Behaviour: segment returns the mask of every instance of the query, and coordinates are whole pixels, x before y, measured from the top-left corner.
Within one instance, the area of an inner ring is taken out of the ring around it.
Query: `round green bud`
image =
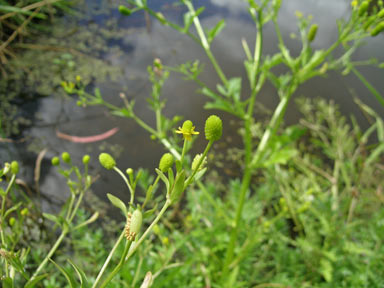
[[[127,16],[131,15],[132,11],[130,9],[123,5],[120,5],[118,9],[119,9],[119,12],[123,15]]]
[[[358,13],[359,16],[363,16],[368,9],[369,7],[369,1],[363,1],[359,8]]]
[[[191,167],[193,171],[196,170],[198,164],[199,164],[201,157],[202,159],[202,154],[197,154],[194,158],[192,162],[192,166]],[[202,170],[205,166],[207,162],[206,157],[204,157],[204,158],[198,170],[198,171]]]
[[[76,105],[80,107],[81,106],[83,105],[83,102],[80,100],[79,99],[76,103]]]
[[[60,165],[60,161],[59,157],[53,157],[51,161],[51,162],[53,166],[57,166]]]
[[[159,169],[163,172],[167,172],[172,166],[174,162],[174,158],[173,155],[169,153],[165,153],[161,158],[159,164]]]
[[[12,174],[17,174],[19,171],[19,165],[17,161],[12,161],[11,164],[11,170]]]
[[[16,219],[13,217],[12,216],[9,220],[9,224],[11,227],[14,226],[15,222],[16,224]]]
[[[221,119],[217,116],[216,115],[212,115],[206,120],[205,125],[205,136],[207,140],[212,141],[216,141],[220,139],[222,135],[222,123]]]
[[[132,172],[134,172],[132,168],[128,168],[126,171],[127,174],[130,175],[134,173]]]
[[[376,36],[384,30],[384,21],[382,22],[380,22],[371,32],[371,36],[375,37]]]
[[[113,169],[116,165],[116,163],[114,159],[110,154],[106,153],[101,153],[99,156],[99,161],[102,166],[106,169],[109,170]]]
[[[26,216],[29,212],[28,208],[23,208],[25,209],[22,209],[20,213],[22,216]]]
[[[192,129],[193,125],[192,121],[188,120],[184,121],[184,122],[182,126],[182,130],[185,131],[190,131]]]
[[[62,160],[66,163],[69,164],[71,162],[71,158],[69,153],[67,152],[63,152],[61,156]]]
[[[90,156],[88,155],[84,155],[82,161],[84,165],[87,165],[88,164],[90,160]]]
[[[312,42],[315,38],[317,33],[318,27],[318,25],[317,24],[313,24],[310,28],[308,34],[308,38],[307,38],[309,42]]]

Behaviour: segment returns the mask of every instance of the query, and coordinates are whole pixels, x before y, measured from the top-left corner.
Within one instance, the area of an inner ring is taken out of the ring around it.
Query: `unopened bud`
[[[207,140],[212,141],[216,141],[220,139],[222,135],[222,123],[221,119],[217,116],[216,115],[212,115],[206,120],[205,125],[205,136]]]
[[[363,16],[368,9],[369,5],[369,1],[363,1],[359,8],[358,13],[359,16]]]
[[[99,161],[102,166],[106,169],[109,170],[113,169],[116,165],[116,163],[114,159],[110,154],[106,153],[101,153],[99,156]]]
[[[371,36],[375,37],[376,36],[384,30],[384,21],[382,22],[380,22],[371,32]]]
[[[308,34],[308,38],[307,38],[309,42],[312,42],[315,38],[317,33],[318,27],[318,25],[317,24],[313,24],[310,28]]]
[[[172,167],[174,160],[174,159],[173,155],[169,153],[165,153],[161,158],[159,164],[159,168],[162,172],[166,172]]]
[[[71,158],[69,153],[67,152],[63,152],[61,156],[62,160],[66,163],[69,164],[71,162]]]

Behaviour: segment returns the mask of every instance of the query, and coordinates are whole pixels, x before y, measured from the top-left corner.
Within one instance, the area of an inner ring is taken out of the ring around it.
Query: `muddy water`
[[[93,187],[93,192],[102,199],[106,199],[106,193],[112,193],[126,200],[130,197],[122,180],[114,173],[102,170],[96,159],[101,150],[116,155],[118,166],[125,170],[129,167],[136,169],[142,167],[152,169],[157,166],[159,157],[165,151],[161,145],[151,140],[146,132],[129,119],[118,118],[108,115],[103,107],[91,107],[83,108],[76,106],[75,100],[56,96],[53,92],[51,97],[44,98],[33,104],[34,125],[23,134],[27,141],[19,144],[1,144],[0,153],[3,160],[18,159],[25,164],[24,177],[31,182],[33,164],[36,157],[36,152],[43,148],[48,148],[43,164],[43,175],[40,181],[42,191],[46,196],[47,203],[51,200],[59,202],[67,197],[67,190],[62,179],[49,164],[50,158],[64,151],[69,151],[74,159],[80,159],[86,152],[92,156],[91,171],[101,176]],[[123,92],[131,99],[136,101],[136,113],[150,124],[154,124],[154,116],[147,107],[146,99],[152,90],[147,77],[146,68],[157,56],[165,65],[177,65],[189,60],[199,59],[207,65],[201,78],[214,88],[218,79],[203,52],[193,41],[178,33],[152,20],[149,26],[141,12],[129,17],[120,16],[116,9],[118,1],[87,1],[79,9],[83,14],[82,19],[74,22],[69,18],[59,25],[68,25],[74,32],[70,37],[74,38],[85,31],[96,31],[98,36],[85,42],[86,50],[120,72],[107,79],[100,80],[96,77],[90,79],[89,90],[99,87],[106,100],[120,104],[119,93]],[[205,5],[207,9],[202,16],[202,25],[209,27],[225,16],[227,25],[213,44],[212,49],[227,76],[245,76],[243,65],[244,54],[240,40],[246,38],[249,44],[253,46],[255,34],[254,24],[246,12],[246,4],[239,0],[205,0],[196,2],[196,6]],[[300,9],[305,15],[312,14],[314,23],[318,23],[320,28],[316,39],[313,44],[317,49],[329,46],[337,38],[336,19],[348,16],[350,1],[335,0],[284,0],[279,20],[284,38],[294,55],[300,50],[299,42],[291,38],[291,34],[297,32],[295,11]],[[319,78],[309,81],[297,91],[296,96],[315,97],[323,97],[336,100],[344,114],[354,113],[364,128],[367,125],[357,107],[353,104],[351,91],[384,116],[384,110],[370,93],[353,75],[345,76],[333,73],[326,78]],[[204,120],[211,112],[203,109],[206,98],[196,92],[197,87],[194,83],[182,81],[178,75],[172,75],[164,88],[164,96],[167,100],[167,105],[164,111],[167,116],[182,115],[194,121],[198,130],[202,131]],[[86,144],[73,143],[56,137],[56,131],[79,136],[87,136],[101,133],[118,126],[119,132],[105,141]],[[361,47],[356,55],[356,59],[364,59],[376,57],[380,62],[384,62],[384,37],[380,36],[368,41],[367,45]],[[182,21],[183,7],[171,5],[171,1],[151,1],[156,3],[156,9],[175,21]],[[384,71],[373,68],[365,68],[361,71],[380,92],[384,93]],[[273,26],[267,26],[264,32],[265,54],[277,52],[276,41]],[[277,103],[278,97],[273,88],[267,86],[257,98],[266,106],[272,109]],[[225,119],[226,127],[226,138],[230,137],[235,145],[241,145],[237,132],[229,123],[230,117],[220,112],[214,111]],[[285,119],[287,123],[295,123],[300,115],[293,103],[289,108]],[[97,33],[102,30],[111,30],[114,36],[109,35],[103,40],[103,33]],[[204,145],[204,141],[197,142],[196,152]],[[246,87],[243,92],[247,93]]]

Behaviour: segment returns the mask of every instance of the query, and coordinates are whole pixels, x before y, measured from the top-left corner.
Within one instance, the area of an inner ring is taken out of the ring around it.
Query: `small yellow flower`
[[[182,127],[179,127],[177,131],[176,129],[176,133],[181,134],[183,134],[183,137],[184,139],[189,141],[192,140],[192,135],[198,135],[199,133],[200,132],[194,131],[195,127],[191,121],[189,120],[188,120],[183,123]]]
[[[351,3],[351,5],[353,8],[357,7],[358,3],[358,1],[357,0],[353,0]]]

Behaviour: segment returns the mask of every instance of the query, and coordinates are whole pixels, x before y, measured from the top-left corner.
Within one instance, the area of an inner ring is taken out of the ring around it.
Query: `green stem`
[[[123,266],[125,262],[125,258],[128,253],[130,247],[132,243],[132,241],[127,241],[125,246],[124,251],[117,266],[114,269],[107,277],[104,282],[100,285],[100,288],[104,288],[114,277],[120,270]]]
[[[184,189],[193,181],[194,177],[198,171],[206,156],[208,152],[212,146],[214,142],[214,141],[211,140],[207,145],[203,153],[202,157],[200,157],[199,161],[195,169],[192,173],[192,174],[186,181],[184,185]]]
[[[202,47],[205,51],[213,66],[215,70],[222,82],[225,86],[227,85],[228,81],[226,77],[216,59],[212,53],[210,49],[210,45],[205,35],[205,34],[198,17],[197,16],[192,18],[199,37],[201,40],[201,45]],[[185,4],[192,15],[195,15],[195,11],[193,5],[191,1],[184,1],[184,5]]]
[[[131,186],[127,178],[123,172],[118,168],[115,166],[113,169],[122,177],[126,184],[129,190],[131,195],[130,200],[130,205],[133,205],[134,197],[135,195],[134,191],[135,192]]]
[[[184,158],[187,148],[187,144],[188,140],[184,139],[183,149],[182,152],[180,160],[181,164],[183,162]]]
[[[0,225],[0,234],[1,236],[2,246],[5,246],[5,239],[3,229],[3,224],[5,221],[4,216],[5,212],[5,208],[6,196],[9,192],[15,181],[17,175],[13,174],[5,192],[5,196],[2,196],[1,212]]]
[[[124,229],[121,234],[110,252],[107,258],[98,274],[96,279],[93,285],[92,284],[92,288],[96,288],[102,277],[114,253],[118,247],[120,243],[123,240],[125,233]]]
[[[369,82],[365,77],[352,66],[351,70],[374,96],[375,96],[379,103],[384,107],[384,98]]]
[[[67,233],[66,229],[61,232],[61,234],[49,252],[36,270],[32,276],[26,284],[26,285],[30,283],[38,276],[41,271],[45,266],[48,261],[53,255],[56,251],[61,243],[65,237]]]
[[[222,274],[223,279],[228,276],[229,266],[231,263],[234,255],[234,251],[238,237],[240,222],[242,218],[242,213],[245,201],[246,195],[250,185],[252,173],[251,161],[252,153],[252,138],[251,127],[253,118],[254,104],[257,93],[261,88],[264,81],[260,78],[258,84],[256,80],[259,72],[262,50],[262,16],[259,12],[258,17],[257,30],[254,59],[254,76],[255,78],[251,96],[248,108],[247,113],[244,119],[245,133],[243,138],[245,149],[245,166],[240,193],[235,216],[235,223],[232,229],[229,243],[227,247],[226,255],[223,267]]]

